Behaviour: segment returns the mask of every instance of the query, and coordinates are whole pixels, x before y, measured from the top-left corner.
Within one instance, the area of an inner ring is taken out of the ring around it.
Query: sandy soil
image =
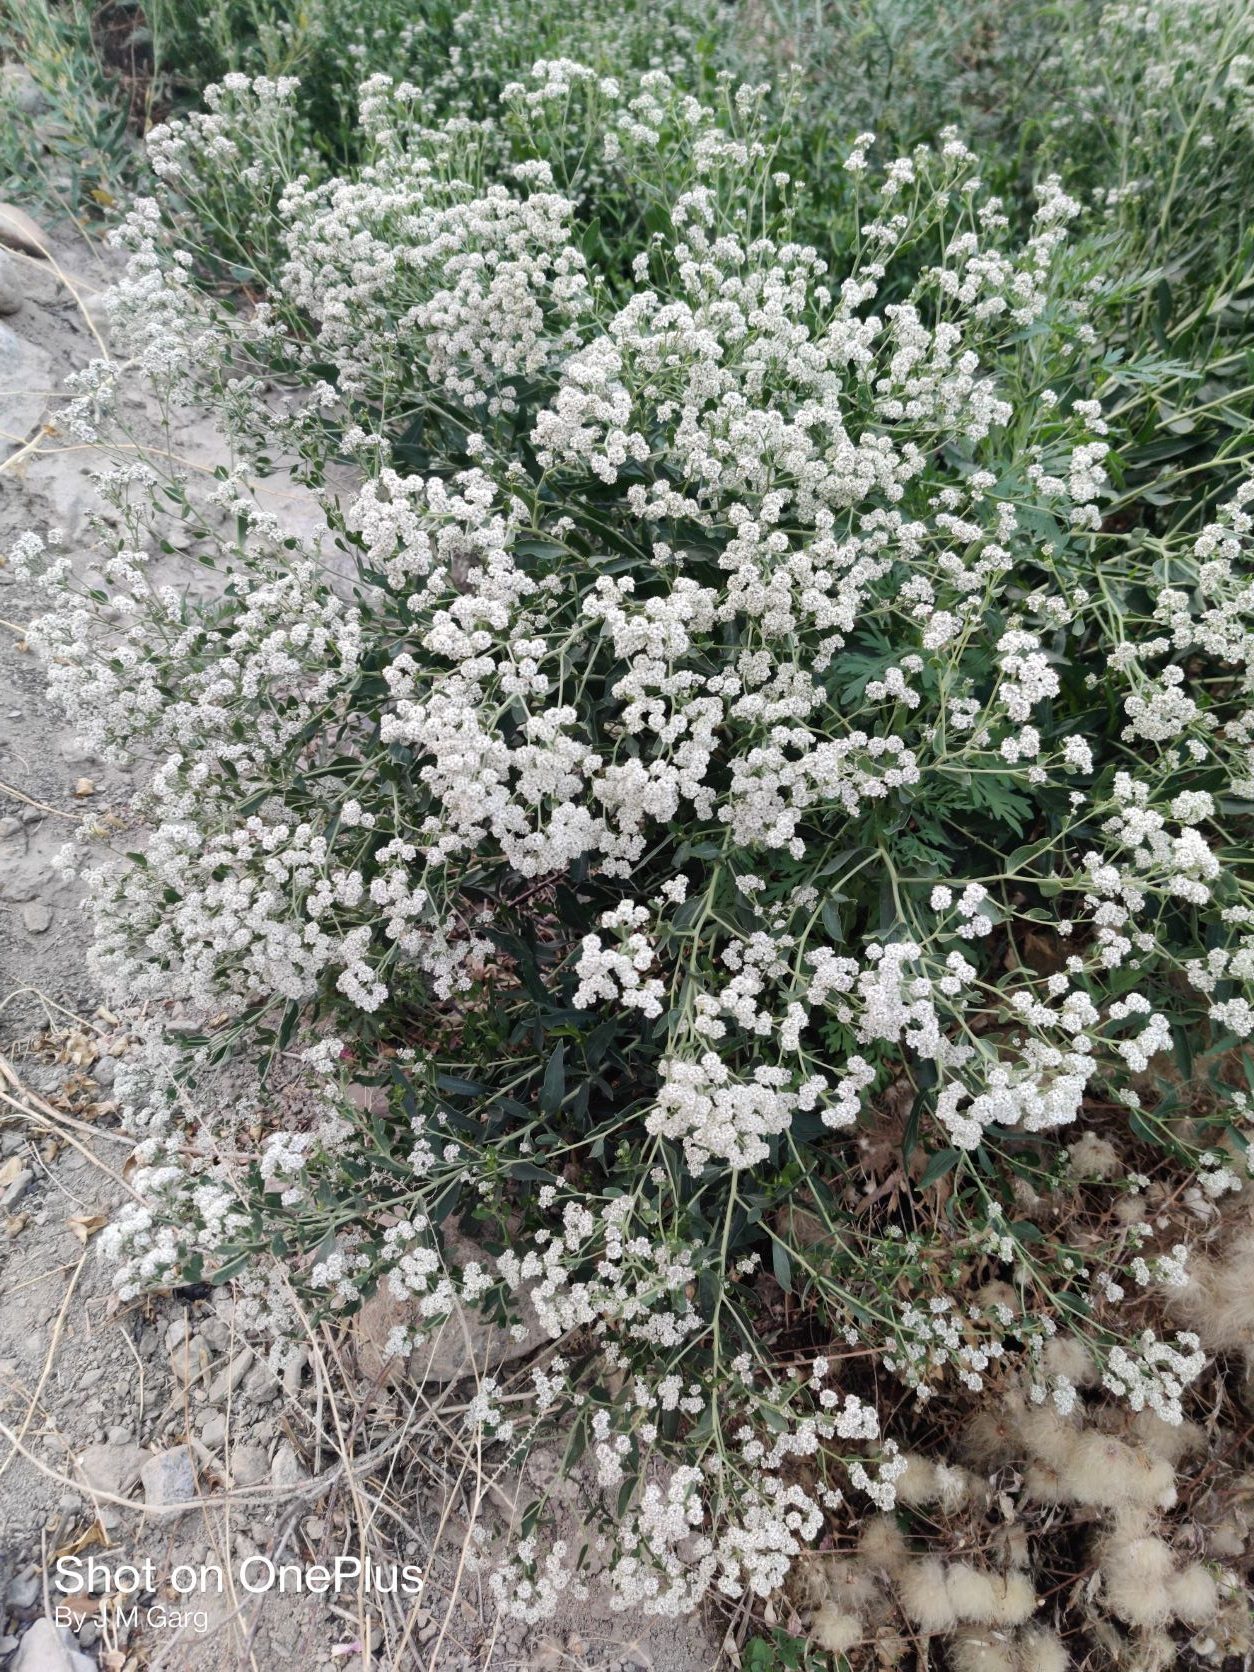
[[[200,1289],[118,1307],[92,1238],[125,1196],[129,1141],[120,1130],[112,1082],[133,1046],[132,1020],[106,1010],[83,962],[89,932],[76,887],[53,868],[55,853],[76,828],[127,847],[133,778],[87,755],[57,722],[21,632],[40,600],[0,563],[0,1157],[0,1654],[21,1672],[85,1672],[85,1668],[322,1669],[380,1667],[378,1623],[350,1592],[335,1599],[231,1591],[175,1597],[168,1581],[177,1563],[235,1574],[250,1555],[306,1564],[331,1560],[370,1532],[377,1550],[424,1567],[428,1586],[409,1614],[410,1637],[399,1664],[420,1668],[694,1672],[715,1665],[714,1639],[700,1622],[641,1622],[582,1609],[531,1635],[495,1624],[478,1580],[458,1571],[470,1503],[455,1496],[451,1513],[439,1460],[417,1448],[347,1474],[335,1458],[335,1415],[385,1439],[412,1415],[418,1390],[404,1386],[363,1391],[357,1360],[334,1344],[277,1380],[235,1328],[230,1293]],[[57,392],[65,375],[99,353],[110,258],[75,234],[49,238],[50,260],[10,254],[6,275],[21,304],[0,322],[0,552],[23,529],[63,528],[72,551],[86,551],[93,456],[56,432]],[[57,1559],[87,1561],[152,1564],[157,1581],[131,1622],[96,1590],[60,1632],[51,1620]],[[213,460],[215,433],[202,415],[187,413],[171,443],[193,465]],[[265,489],[291,526],[304,532],[317,515],[280,481]],[[157,439],[154,417],[137,391],[128,425]]]

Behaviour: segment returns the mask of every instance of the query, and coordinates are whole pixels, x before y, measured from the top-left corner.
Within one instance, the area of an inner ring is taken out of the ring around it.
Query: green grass
[[[10,68],[0,88],[0,195],[38,209],[48,209],[76,218],[100,218],[113,212],[138,175],[137,127],[143,124],[147,104],[140,90],[136,109],[137,78],[121,73],[128,54],[137,67],[146,53],[139,11],[114,6],[96,14],[97,32],[93,34],[93,14],[81,0],[50,5],[49,0],[6,0],[0,11],[0,50]],[[118,67],[111,70],[105,61],[110,39],[116,44]]]

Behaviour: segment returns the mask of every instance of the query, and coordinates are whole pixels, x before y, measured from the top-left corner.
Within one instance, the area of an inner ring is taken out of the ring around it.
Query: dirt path
[[[220,1561],[239,1539],[263,1550],[293,1521],[282,1481],[304,1472],[283,1432],[283,1402],[303,1399],[299,1377],[288,1395],[262,1365],[238,1367],[245,1345],[232,1334],[229,1296],[176,1296],[118,1309],[92,1238],[127,1195],[122,1173],[131,1145],[119,1127],[114,1081],[131,1048],[131,1035],[102,1007],[84,962],[88,933],[77,884],[57,870],[56,855],[71,835],[122,840],[131,824],[132,776],[83,752],[50,708],[21,628],[42,606],[36,590],[0,566],[0,1037],[4,1052],[0,1148],[0,1655],[15,1649],[19,1672],[57,1672],[80,1664],[230,1667],[347,1664],[328,1652],[346,1631],[309,1601],[248,1599],[232,1622],[232,1598],[212,1599],[201,1630],[127,1619],[97,1605],[77,1612],[75,1633],[48,1626],[46,1590],[58,1556],[118,1562]],[[62,528],[72,555],[86,550],[95,496],[87,472],[100,462],[55,429],[63,378],[100,353],[108,259],[81,239],[49,239],[50,259],[10,254],[0,276],[21,304],[0,321],[0,552],[24,529]],[[215,1496],[230,1488],[270,1496],[229,1510],[149,1513],[165,1500]],[[191,448],[212,446],[208,425],[189,416],[182,442]],[[142,429],[146,414],[139,403],[131,420]]]

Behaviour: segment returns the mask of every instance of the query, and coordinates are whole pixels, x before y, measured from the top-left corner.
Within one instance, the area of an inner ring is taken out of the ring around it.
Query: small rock
[[[253,1348],[245,1347],[233,1357],[228,1365],[215,1379],[208,1390],[210,1401],[215,1404],[224,1401],[240,1384],[252,1366],[255,1356]]]
[[[17,335],[7,324],[0,323],[0,386],[5,392],[3,399],[4,421],[1,426],[5,449],[19,444],[43,420],[48,404],[48,394],[53,376],[51,357],[47,351]],[[36,808],[28,808],[20,816],[22,823],[40,822],[45,815]],[[0,243],[6,240],[6,206],[0,206]]]
[[[306,1478],[306,1473],[299,1461],[293,1447],[289,1441],[283,1440],[277,1449],[271,1463],[270,1474],[271,1483],[278,1487],[292,1487]]]
[[[196,1495],[195,1474],[190,1449],[186,1446],[179,1446],[153,1455],[142,1467],[140,1475],[143,1484],[146,1504],[151,1508],[169,1508],[186,1504],[194,1500]]]
[[[30,934],[42,934],[50,928],[52,921],[52,911],[41,902],[36,901],[26,905],[23,909],[22,916],[24,926]]]
[[[12,1580],[6,1592],[6,1601],[10,1606],[20,1609],[31,1607],[39,1597],[41,1588],[39,1578],[35,1572]]]
[[[282,1377],[283,1390],[290,1398],[299,1394],[304,1370],[308,1363],[309,1354],[305,1348],[299,1348],[291,1354],[284,1366]]]
[[[5,839],[19,834],[23,827],[19,819],[11,816],[0,817],[0,839]]]
[[[16,1175],[9,1184],[0,1197],[0,1213],[8,1210],[18,1202],[32,1182],[34,1174],[30,1168],[23,1168]]]
[[[254,1365],[244,1381],[242,1391],[254,1403],[260,1405],[268,1404],[277,1397],[279,1390],[279,1383],[271,1370],[265,1364],[259,1363]]]
[[[78,1458],[79,1472],[88,1486],[96,1490],[124,1497],[132,1490],[149,1458],[149,1453],[131,1442],[98,1444],[88,1447]]]
[[[217,1354],[223,1354],[238,1346],[238,1338],[232,1332],[229,1326],[219,1318],[202,1316],[199,1320],[199,1334],[208,1347]]]
[[[50,247],[50,241],[47,235],[32,217],[13,203],[0,203],[0,242],[30,255],[38,257],[46,255]]]
[[[211,1361],[209,1351],[199,1337],[194,1336],[179,1342],[171,1351],[171,1366],[177,1378],[190,1386],[201,1379],[208,1371]]]
[[[79,1653],[73,1645],[73,1639],[68,1630],[59,1630],[48,1618],[41,1618],[32,1623],[21,1639],[12,1672],[95,1672],[94,1662],[90,1658]]]
[[[237,1324],[238,1304],[235,1296],[224,1287],[214,1289],[211,1299],[212,1307],[219,1321],[229,1330],[233,1330],[239,1335]]]
[[[0,315],[11,315],[18,312],[24,299],[24,292],[15,262],[7,255],[0,251]]]
[[[179,1317],[170,1323],[165,1332],[164,1343],[168,1352],[173,1353],[187,1339],[189,1331],[186,1317]],[[99,1062],[95,1068],[99,1069]]]
[[[205,1446],[218,1447],[226,1437],[227,1425],[225,1417],[219,1412],[210,1410],[205,1413],[201,1427],[201,1436]]]
[[[248,1487],[260,1485],[267,1477],[269,1466],[265,1451],[261,1446],[254,1444],[243,1444],[235,1447],[231,1452],[228,1465],[231,1484],[236,1487]]]

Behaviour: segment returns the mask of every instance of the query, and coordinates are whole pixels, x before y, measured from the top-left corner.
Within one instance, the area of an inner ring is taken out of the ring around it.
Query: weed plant
[[[1237,1578],[1216,1426],[1239,1433],[1250,1328],[1254,890],[1249,300],[1252,22],[1239,8],[1185,4],[742,12],[488,9],[401,26],[394,12],[212,13],[178,52],[219,51],[227,72],[198,110],[149,132],[152,185],[119,232],[130,262],[113,300],[119,360],[83,374],[65,423],[107,447],[121,376],[214,411],[226,442],[213,490],[126,453],[99,478],[112,513],[88,577],[52,537],[27,536],[13,553],[53,594],[34,632],[55,693],[92,749],[149,764],[142,847],[90,870],[100,977],[155,1018],[145,1079],[130,1090],[141,1200],[103,1238],[123,1296],[177,1281],[234,1279],[281,1357],[292,1295],[328,1321],[389,1301],[393,1357],[420,1351],[463,1308],[480,1308],[528,1351],[519,1370],[484,1377],[466,1417],[479,1443],[519,1466],[535,1446],[560,1446],[559,1482],[525,1507],[521,1544],[481,1556],[499,1607],[534,1623],[589,1583],[625,1612],[683,1613],[716,1596],[791,1609],[760,1652],[900,1663],[935,1636],[955,1669],[1167,1664],[1239,1651],[1249,1628]],[[312,490],[326,528],[299,540],[258,508],[249,484],[283,462]],[[209,1114],[203,1088],[218,1061],[256,1063],[258,1105]],[[371,74],[375,47],[416,64],[451,36],[464,44],[438,75]],[[194,596],[153,578],[176,535],[208,577]],[[803,71],[744,79],[718,62],[776,64],[805,42]]]

